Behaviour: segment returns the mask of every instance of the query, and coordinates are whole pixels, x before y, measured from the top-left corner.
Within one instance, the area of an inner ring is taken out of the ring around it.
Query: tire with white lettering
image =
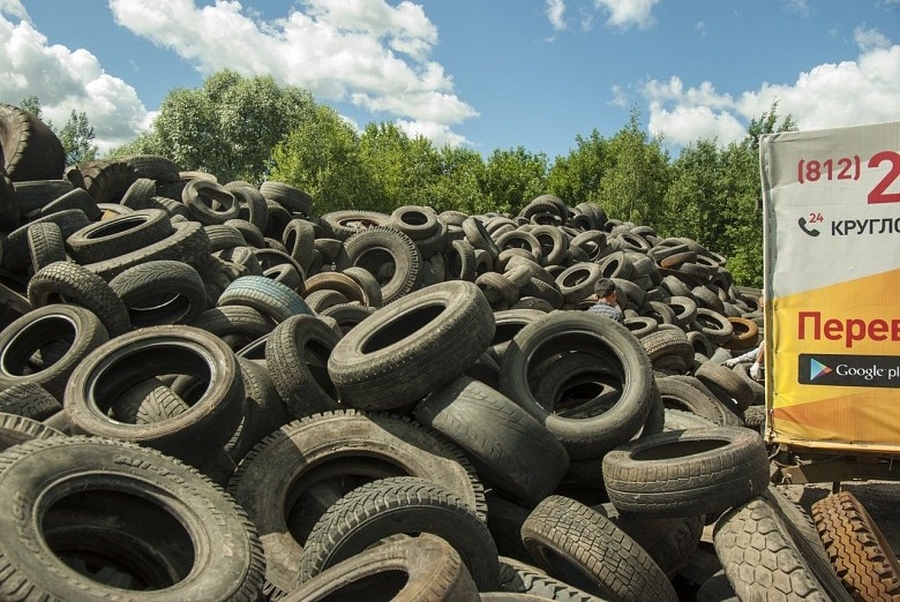
[[[260,594],[265,566],[261,546],[253,527],[233,500],[195,470],[156,451],[120,441],[83,437],[55,437],[23,443],[0,453],[0,505],[18,510],[0,515],[0,555],[3,559],[0,586],[4,599],[50,599],[83,602],[106,598],[126,598],[133,601],[192,600],[255,602]]]

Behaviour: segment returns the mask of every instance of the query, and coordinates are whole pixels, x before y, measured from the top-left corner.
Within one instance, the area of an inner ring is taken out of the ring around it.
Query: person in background
[[[748,372],[751,378],[758,381],[763,380],[762,366],[764,362],[765,352],[765,339],[760,341],[759,346],[739,356],[726,360],[723,364],[728,367],[733,367],[740,363],[753,362]]]
[[[602,278],[596,282],[594,289],[594,294],[588,299],[597,301],[587,310],[590,313],[602,315],[624,324],[624,313],[618,304],[616,286],[614,282],[609,278]]]

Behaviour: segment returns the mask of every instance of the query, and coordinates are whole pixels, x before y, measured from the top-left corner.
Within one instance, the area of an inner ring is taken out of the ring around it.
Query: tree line
[[[423,136],[410,136],[392,122],[370,123],[360,129],[327,106],[316,103],[309,91],[293,86],[280,86],[271,76],[245,77],[226,69],[207,78],[199,89],[173,88],[164,99],[152,127],[132,141],[105,154],[107,160],[138,154],[159,154],[173,159],[182,169],[210,172],[222,183],[240,179],[257,185],[271,179],[301,188],[313,197],[316,214],[348,209],[387,212],[404,205],[425,205],[438,211],[457,210],[474,216],[487,213],[516,214],[533,198],[546,193],[557,195],[570,206],[593,201],[604,208],[608,217],[651,227],[661,236],[689,237],[728,258],[727,266],[738,284],[760,287],[762,282],[762,217],[757,208],[760,191],[758,140],[761,134],[797,129],[790,116],[780,120],[775,106],[751,122],[744,139],[723,146],[715,140],[698,139],[671,157],[661,136],[651,137],[640,125],[640,113],[633,108],[628,124],[609,138],[595,130],[577,138],[569,153],[552,158],[519,147],[494,150],[486,156],[468,147],[439,147]],[[74,127],[83,143],[90,125],[73,112]]]

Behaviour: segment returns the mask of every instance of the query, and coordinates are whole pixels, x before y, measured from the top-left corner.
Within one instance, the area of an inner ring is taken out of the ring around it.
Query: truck
[[[839,128],[767,134],[760,139],[764,256],[766,439],[774,451],[775,482],[800,483],[873,479],[900,479],[900,431],[900,125],[900,121]]]

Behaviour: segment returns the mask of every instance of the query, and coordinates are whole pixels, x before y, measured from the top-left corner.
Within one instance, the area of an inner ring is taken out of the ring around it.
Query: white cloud
[[[31,21],[30,17],[24,7],[19,0],[0,0],[0,14],[4,14],[12,16],[25,21]]]
[[[763,83],[758,90],[746,91],[736,98],[717,92],[711,82],[702,82],[699,86],[686,88],[677,76],[666,82],[651,80],[645,84],[643,91],[650,104],[649,130],[654,134],[662,133],[669,144],[682,145],[715,135],[722,144],[741,139],[750,120],[760,116],[776,102],[779,116],[790,114],[800,130],[809,130],[897,120],[897,108],[900,104],[900,45],[894,45],[878,31],[857,29],[854,36],[861,52],[855,61],[819,65],[799,74],[795,82],[786,84]]]
[[[97,58],[85,49],[72,50],[60,45],[49,45],[46,37],[32,27],[25,14],[14,14],[19,3],[7,1],[0,7],[0,12],[20,17],[15,23],[0,15],[0,100],[10,104],[19,104],[25,97],[36,96],[40,99],[43,119],[51,121],[58,128],[64,125],[72,110],[85,113],[95,129],[95,142],[102,152],[130,140],[147,124],[147,112],[134,89],[123,81],[104,72]]]
[[[440,64],[428,58],[438,39],[437,29],[426,17],[421,6],[405,0],[393,6],[384,0],[306,0],[282,18],[266,21],[257,20],[236,1],[217,0],[213,5],[198,7],[193,0],[108,0],[117,23],[160,46],[170,49],[193,64],[200,73],[207,75],[228,67],[244,75],[272,74],[280,83],[304,87],[322,101],[349,101],[370,111],[384,111],[405,123],[424,122],[420,130],[438,132],[431,124],[450,126],[476,116],[477,112],[454,93],[452,79]]]
[[[546,0],[546,13],[549,20],[554,29],[558,31],[564,30],[566,26],[564,16],[566,8],[563,0]]]
[[[646,29],[652,26],[655,22],[652,12],[654,6],[660,0],[594,0],[594,5],[598,8],[609,12],[608,25],[625,29],[631,26],[636,26],[641,29]]]
[[[702,20],[695,23],[694,28],[701,37],[706,37],[707,33],[707,24]]]
[[[411,137],[422,136],[432,141],[437,148],[441,148],[446,145],[454,147],[460,146],[467,143],[466,139],[462,136],[452,131],[446,124],[424,121],[411,121],[398,119],[394,121],[398,127]]]

